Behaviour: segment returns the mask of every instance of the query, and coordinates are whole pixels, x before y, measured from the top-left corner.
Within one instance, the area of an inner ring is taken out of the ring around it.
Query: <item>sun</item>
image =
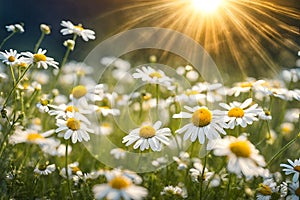
[[[192,7],[197,11],[200,11],[206,13],[212,13],[214,12],[222,5],[223,1],[224,0],[190,0],[191,2]]]

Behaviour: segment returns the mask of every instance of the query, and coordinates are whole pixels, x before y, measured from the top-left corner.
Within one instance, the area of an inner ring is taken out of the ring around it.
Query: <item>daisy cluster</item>
[[[78,61],[69,61],[68,55],[76,50],[76,41],[81,38],[85,42],[96,39],[95,32],[86,28],[81,24],[76,25],[69,21],[62,21],[60,33],[64,36],[72,36],[63,42],[66,52],[61,62],[56,61],[46,49],[41,47],[44,37],[51,34],[51,25],[40,24],[41,35],[32,51],[21,52],[15,49],[1,49],[12,35],[25,32],[24,23],[5,26],[10,36],[0,45],[0,83],[1,87],[0,100],[1,119],[0,124],[0,158],[1,167],[0,190],[4,198],[37,199],[137,199],[286,199],[299,199],[300,193],[299,183],[300,159],[281,161],[299,154],[299,128],[300,74],[298,69],[284,70],[274,79],[257,79],[249,77],[239,82],[225,84],[218,82],[211,83],[202,79],[196,68],[190,65],[182,66],[172,66],[172,72],[158,65],[156,56],[151,55],[147,65],[138,65],[134,62],[110,56],[101,58],[99,63],[108,69],[99,80],[94,80],[95,68]],[[135,153],[139,164],[153,167],[153,172],[137,173],[123,167],[135,162],[128,156]],[[115,144],[110,150],[105,146],[100,146],[96,155],[86,150],[89,145],[99,145],[98,141],[105,137]],[[116,167],[107,166],[99,161],[108,150],[109,161],[115,163]],[[189,83],[188,87],[181,85],[175,77],[182,77]],[[142,159],[144,155],[149,156],[151,162],[147,163]]]

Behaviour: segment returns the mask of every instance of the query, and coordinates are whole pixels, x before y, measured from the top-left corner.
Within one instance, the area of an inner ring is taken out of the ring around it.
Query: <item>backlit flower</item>
[[[63,35],[74,34],[75,34],[81,37],[84,41],[93,40],[95,39],[95,32],[91,30],[83,28],[83,26],[81,24],[75,25],[71,22],[69,21],[62,21],[61,24],[61,26],[66,27],[60,30],[62,31],[60,31]]]
[[[22,55],[16,52],[18,51],[10,49],[9,51],[5,50],[5,52],[0,52],[0,60],[7,65],[11,66],[15,66],[19,61],[20,63],[20,56]]]
[[[212,150],[216,156],[227,156],[227,162],[228,160],[227,168],[229,172],[239,175],[243,174],[247,177],[258,176],[263,175],[264,169],[261,167],[265,166],[265,161],[263,156],[259,155],[259,151],[255,147],[243,134],[237,138],[230,136],[226,136],[225,138],[212,141],[209,141],[207,148],[208,150]]]
[[[164,128],[160,129],[162,122],[158,121],[152,126],[153,125],[145,125],[139,128],[137,128],[131,131],[128,135],[123,138],[122,143],[126,143],[126,146],[128,146],[134,143],[135,143],[133,147],[135,149],[140,148],[141,151],[144,151],[145,149],[149,149],[149,147],[154,151],[161,151],[162,147],[162,143],[166,145],[170,144],[169,143],[169,138],[167,137],[171,136],[171,130],[168,128]]]
[[[184,126],[176,131],[176,133],[182,134],[181,133],[185,132],[184,139],[186,141],[189,137],[192,142],[194,142],[198,137],[198,139],[201,145],[205,142],[205,137],[209,140],[217,139],[220,138],[220,134],[226,135],[226,133],[223,128],[224,128],[226,124],[224,123],[223,119],[215,115],[215,111],[211,111],[206,107],[202,106],[204,107],[197,106],[192,108],[188,106],[184,106],[185,109],[189,111],[190,112],[180,112],[179,114],[175,114],[174,113],[173,118],[187,118],[191,120],[191,123],[189,123]]]
[[[24,61],[30,65],[31,64],[33,64],[37,66],[37,68],[39,68],[44,67],[42,68],[47,69],[49,65],[50,66],[51,66],[57,69],[58,69],[58,62],[54,61],[54,59],[45,55],[47,51],[48,50],[43,50],[40,48],[37,53],[34,54],[30,52],[26,52],[22,53],[21,54],[25,56]]]
[[[300,168],[300,159],[295,159],[294,162],[292,160],[288,159],[288,163],[290,164],[281,164],[279,165],[285,169],[281,170],[284,171],[286,175],[294,174],[293,175],[293,182],[298,182],[299,178]]]

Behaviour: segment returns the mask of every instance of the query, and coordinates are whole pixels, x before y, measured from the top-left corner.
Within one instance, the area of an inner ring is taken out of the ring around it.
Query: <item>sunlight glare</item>
[[[211,13],[217,10],[221,5],[223,1],[224,0],[191,0],[191,3],[194,9],[198,11],[201,11],[207,13]]]

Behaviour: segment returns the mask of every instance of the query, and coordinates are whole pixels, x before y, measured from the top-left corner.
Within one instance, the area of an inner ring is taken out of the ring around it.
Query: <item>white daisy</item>
[[[88,41],[89,39],[94,40],[95,38],[95,32],[91,30],[83,28],[83,26],[81,24],[75,25],[71,22],[69,21],[62,21],[61,24],[61,26],[66,27],[60,30],[62,31],[60,31],[63,35],[74,34],[80,36],[84,41]]]
[[[72,179],[75,183],[75,185],[78,184],[79,180],[84,178],[84,177],[83,173],[79,167],[79,163],[77,162],[73,162],[75,163],[68,164],[67,169],[67,174],[66,171],[65,167],[61,169],[60,174],[62,177],[66,178],[68,177],[71,181]],[[67,175],[68,172],[68,176]]]
[[[237,138],[230,136],[226,136],[225,138],[212,141],[213,140],[209,141],[207,148],[209,150],[213,150],[216,156],[227,156],[228,163],[227,166],[228,171],[235,174],[240,175],[242,174],[248,177],[263,175],[264,169],[261,167],[265,166],[265,161],[263,156],[259,155],[259,151],[255,147],[243,134]]]
[[[99,85],[88,87],[87,87],[83,85],[78,85],[73,88],[71,94],[70,93],[70,98],[76,107],[77,106],[82,107],[82,108],[86,108],[90,107],[88,101],[93,101],[91,102],[99,101],[103,100],[104,96],[105,85],[103,84],[97,84]]]
[[[289,183],[288,187],[291,194],[286,197],[287,200],[299,200],[300,198],[300,191],[299,182],[294,182],[290,184]]]
[[[95,199],[102,199],[115,200],[128,199],[139,200],[143,199],[147,196],[148,192],[145,188],[138,186],[135,185],[131,179],[124,175],[120,173],[116,173],[114,172],[112,173],[106,173],[105,175],[108,182],[108,183],[96,185],[93,188],[94,195]]]
[[[88,133],[94,133],[94,130],[87,127],[91,124],[88,120],[77,113],[75,113],[71,116],[66,119],[57,119],[56,125],[59,127],[56,129],[56,133],[60,133],[57,135],[60,137],[64,137],[65,141],[71,138],[72,142],[73,143],[85,141],[89,141],[90,137]]]
[[[76,112],[78,116],[79,114],[81,118],[85,118],[85,120],[89,120],[82,114],[89,114],[93,111],[92,110],[80,109],[72,104],[73,103],[71,103],[67,105],[65,104],[61,104],[57,106],[56,105],[48,104],[48,107],[52,109],[48,111],[49,116],[50,115],[55,116],[56,119],[66,119],[69,117],[70,117],[75,114]]]
[[[256,190],[258,194],[256,195],[256,199],[259,200],[271,200],[275,193],[278,193],[279,189],[279,187],[277,187],[277,183],[271,178],[270,179],[266,179],[262,182],[264,183],[260,183],[258,188]]]
[[[50,138],[46,138],[52,135],[55,131],[54,130],[50,130],[42,133],[38,133],[36,130],[30,129],[23,130],[19,129],[18,129],[16,130],[15,130],[14,134],[10,136],[10,140],[9,138],[10,143],[15,144],[22,143],[37,144],[41,145],[50,142]]]
[[[295,159],[294,162],[292,160],[288,159],[289,166],[288,164],[280,164],[280,166],[284,168],[283,170],[287,176],[288,175],[293,174],[293,182],[298,182],[299,178],[300,168],[300,159]]]
[[[19,32],[23,33],[24,32],[24,28],[23,25],[19,24],[16,24],[12,25],[7,25],[6,28],[8,32]]]
[[[12,66],[14,66],[20,62],[20,61],[19,57],[20,59],[21,54],[20,54],[15,50],[10,49],[9,51],[5,50],[5,52],[0,52],[0,60],[7,65]]]
[[[160,129],[162,123],[161,121],[157,121],[153,126],[149,125],[145,125],[139,128],[137,128],[131,131],[128,135],[124,137],[122,143],[126,143],[126,147],[136,142],[133,147],[135,149],[140,148],[141,151],[144,151],[145,149],[149,149],[149,147],[154,151],[161,151],[162,147],[162,143],[166,145],[170,144],[169,143],[169,139],[168,136],[172,136],[171,131],[169,128],[164,128]]]
[[[268,121],[272,120],[271,112],[267,110],[261,110],[263,111],[259,113],[258,116],[259,119]]]
[[[178,198],[184,198],[184,199],[188,197],[187,191],[186,188],[177,186],[175,186],[175,187],[171,185],[169,186],[164,187],[162,192],[160,193],[162,196],[166,196],[172,198],[172,197],[177,199]]]
[[[218,113],[223,113],[224,120],[228,123],[228,128],[232,129],[236,126],[240,125],[242,127],[246,127],[248,123],[252,125],[253,121],[258,121],[257,115],[258,115],[262,112],[263,112],[261,108],[257,108],[258,104],[251,105],[252,103],[252,98],[249,98],[242,103],[234,101],[234,102],[228,104],[222,103],[219,104],[219,105],[229,111],[222,112],[222,111]]]
[[[37,166],[34,170],[35,173],[41,175],[48,175],[55,171],[56,167],[55,168],[55,164],[50,164],[52,165],[41,165]]]
[[[165,73],[161,70],[156,70],[149,66],[145,67],[144,65],[142,68],[143,69],[136,69],[136,73],[134,73],[132,74],[133,78],[140,79],[151,84],[158,84],[166,87],[167,89],[172,90],[174,89],[174,86],[172,86],[172,82],[173,82],[171,78],[165,75]]]
[[[58,66],[57,66],[59,63],[55,61],[54,60],[54,59],[45,55],[47,51],[48,50],[43,50],[40,48],[37,53],[34,54],[30,52],[24,52],[20,54],[23,55],[27,58],[24,58],[24,61],[28,64],[34,64],[38,67],[36,68],[44,67],[42,68],[47,69],[49,65],[50,66],[51,66],[57,69],[58,69]]]
[[[188,106],[184,106],[185,109],[189,111],[189,113],[187,112],[180,112],[179,114],[175,114],[174,113],[173,118],[187,118],[191,119],[191,123],[189,123],[184,126],[176,131],[176,133],[182,134],[181,133],[185,132],[184,139],[186,141],[189,137],[192,142],[194,142],[198,138],[200,144],[204,144],[206,136],[209,140],[217,139],[220,138],[220,133],[224,135],[226,135],[226,133],[223,128],[224,128],[226,124],[225,123],[222,118],[219,117],[215,115],[215,111],[211,111],[206,107],[202,106],[204,107],[197,106],[192,108]]]
[[[235,95],[233,96],[237,97],[242,93],[249,92],[253,89],[254,89],[264,83],[266,82],[264,80],[260,80],[256,81],[256,80],[252,78],[248,78],[248,80],[244,82],[240,82],[236,83],[234,87],[233,87],[228,91],[229,95]]]
[[[115,148],[111,150],[110,153],[114,158],[118,160],[120,159],[124,159],[126,155],[126,151],[124,149],[120,148]]]
[[[178,165],[177,169],[179,170],[183,170],[187,169],[190,162],[190,155],[186,152],[180,152],[179,155],[179,157],[175,156],[174,155],[173,159]]]
[[[116,116],[120,115],[120,111],[119,109],[111,108],[107,106],[95,106],[93,107],[95,112],[100,113],[104,116],[113,115],[111,116]]]

